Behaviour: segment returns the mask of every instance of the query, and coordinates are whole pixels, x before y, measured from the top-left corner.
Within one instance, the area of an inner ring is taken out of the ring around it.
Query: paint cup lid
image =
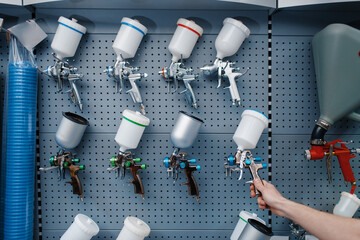
[[[200,36],[203,34],[203,28],[196,24],[194,21],[188,20],[184,18],[179,18],[177,22],[177,26],[178,25],[180,24],[189,28],[195,32],[196,32],[197,35]]]
[[[150,119],[146,117],[139,112],[137,111],[132,111],[127,109],[123,111],[123,118],[135,124],[145,127],[149,125],[150,123]]]
[[[355,194],[351,194],[347,192],[343,192],[342,191],[341,196],[348,198],[352,200],[358,205],[360,206],[360,200]]]
[[[58,20],[58,22],[67,26],[68,27],[72,28],[78,32],[82,34],[85,34],[86,32],[86,28],[83,26],[79,24],[78,24],[76,19],[72,18],[72,20],[69,19],[62,16],[60,16]]]
[[[144,35],[146,35],[148,30],[145,26],[141,24],[138,20],[129,18],[127,17],[123,17],[121,21],[121,23],[125,23],[131,25],[131,27],[135,27],[135,29],[142,33]]]
[[[246,38],[250,35],[250,31],[249,28],[246,27],[241,21],[231,18],[226,18],[223,22],[223,24],[228,23],[233,25],[240,29],[244,34],[245,34]]]
[[[81,230],[88,234],[92,236],[94,236],[99,232],[99,228],[97,224],[90,218],[83,214],[79,214],[75,217],[74,221]]]
[[[130,231],[135,234],[143,238],[148,236],[149,235],[151,230],[149,226],[143,221],[142,220],[135,217],[127,217],[124,222],[124,226]]]
[[[251,109],[248,109],[244,111],[243,112],[241,116],[244,117],[245,115],[252,116],[262,121],[265,125],[266,128],[268,125],[268,121],[269,121],[267,116],[259,111]]]

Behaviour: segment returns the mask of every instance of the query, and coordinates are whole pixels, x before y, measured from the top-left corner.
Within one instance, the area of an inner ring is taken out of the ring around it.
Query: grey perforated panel
[[[179,91],[175,93],[168,93],[166,81],[158,73],[163,67],[170,65],[171,55],[167,48],[172,35],[147,35],[139,49],[135,58],[130,60],[133,66],[141,67],[141,71],[150,74],[146,79],[141,79],[138,83],[147,111],[147,115],[151,120],[151,126],[145,131],[160,133],[170,132],[179,110],[184,110],[197,116],[206,121],[200,132],[215,133],[233,133],[241,118],[242,111],[249,108],[258,110],[267,114],[267,37],[262,35],[251,36],[242,46],[238,53],[229,60],[238,61],[238,65],[244,72],[248,66],[250,71],[238,80],[238,86],[243,105],[240,107],[232,106],[229,89],[217,89],[217,77],[207,78],[201,75],[199,79],[192,85],[198,100],[199,110],[194,110],[188,105],[180,92],[185,88],[181,81]],[[40,132],[55,132],[62,111],[70,111],[78,113],[90,120],[89,132],[117,132],[122,111],[127,108],[139,110],[138,106],[133,103],[129,94],[123,93],[115,93],[115,82],[102,72],[109,65],[113,65],[116,57],[111,45],[116,35],[100,35],[96,34],[85,36],[78,49],[74,64],[85,75],[83,80],[78,82],[78,86],[84,105],[84,110],[82,114],[77,106],[71,105],[67,94],[56,93],[56,82],[43,75],[40,79],[40,101],[39,108],[41,121],[40,126]],[[194,68],[196,73],[200,72],[199,68],[215,60],[216,53],[214,48],[216,35],[207,35],[201,37],[192,55],[186,62],[186,66]],[[40,47],[38,51],[38,61],[40,69],[45,69],[54,62],[50,46],[52,35]],[[130,88],[130,84],[126,82],[126,89]],[[228,82],[223,82],[223,87],[227,86]]]
[[[162,159],[173,152],[169,134],[145,134],[135,152],[137,156],[142,158],[144,163],[148,164],[148,168],[139,172],[144,184],[146,200],[142,200],[140,196],[134,194],[133,185],[126,183],[131,180],[129,171],[124,180],[116,179],[114,173],[106,170],[110,165],[108,158],[117,153],[118,147],[114,140],[114,134],[97,134],[93,133],[84,135],[84,140],[76,150],[81,163],[86,165],[86,170],[79,173],[84,189],[84,203],[77,196],[72,194],[72,187],[64,182],[58,182],[56,172],[41,172],[42,224],[44,230],[66,229],[76,214],[83,213],[94,219],[101,229],[118,229],[125,217],[130,215],[139,217],[149,224],[152,229],[231,229],[236,225],[238,213],[244,209],[248,211],[257,213],[261,218],[266,219],[265,212],[258,210],[256,201],[249,196],[249,187],[245,182],[251,179],[249,172],[245,172],[243,181],[237,181],[237,175],[225,179],[224,162],[224,156],[235,153],[236,147],[232,140],[232,134],[201,134],[193,147],[186,151],[191,158],[197,158],[202,170],[193,174],[200,188],[200,204],[193,198],[188,196],[187,186],[178,186],[187,179],[182,173],[179,180],[173,185],[173,179],[167,179],[166,169],[163,165]],[[54,134],[48,133],[41,133],[40,142],[41,166],[47,166],[48,158],[58,151],[54,138]],[[267,139],[265,134],[261,139],[257,149],[253,151],[254,156],[263,156],[267,163]],[[260,173],[267,180],[267,170]]]

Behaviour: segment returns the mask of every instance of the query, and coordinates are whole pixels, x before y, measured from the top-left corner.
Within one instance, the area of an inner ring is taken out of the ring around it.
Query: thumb
[[[256,188],[261,192],[266,189],[265,188],[265,187],[260,179],[256,179],[253,181]]]

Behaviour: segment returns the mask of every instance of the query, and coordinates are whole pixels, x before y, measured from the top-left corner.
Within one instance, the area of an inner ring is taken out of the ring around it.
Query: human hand
[[[261,209],[269,209],[275,214],[284,218],[285,214],[282,209],[284,205],[284,203],[288,200],[281,195],[279,191],[275,188],[275,186],[268,182],[264,180],[256,179],[254,181],[254,185],[250,185],[250,193],[252,197],[256,197],[255,190],[255,186],[260,193],[261,191],[261,196],[258,196],[257,200],[259,205],[260,210]]]

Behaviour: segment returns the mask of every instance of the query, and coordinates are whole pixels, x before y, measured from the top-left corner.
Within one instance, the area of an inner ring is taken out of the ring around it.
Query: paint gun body
[[[243,175],[243,169],[246,168],[250,171],[253,180],[250,181],[246,182],[252,184],[255,179],[261,179],[259,175],[258,170],[267,168],[267,164],[265,163],[261,163],[261,158],[255,157],[252,156],[251,152],[247,150],[248,151],[237,151],[235,154],[235,158],[232,154],[226,159],[225,166],[226,172],[226,176],[231,176],[231,171],[236,171],[240,172],[240,174],[238,180],[241,180]],[[255,193],[260,196],[260,193],[255,187]]]
[[[231,62],[226,62],[222,60],[217,58],[214,62],[214,63],[215,64],[202,67],[201,70],[205,75],[212,75],[216,73],[217,73],[218,80],[218,84],[217,88],[220,88],[222,84],[222,81],[227,79],[229,82],[229,86],[224,87],[224,89],[228,88],[230,91],[231,96],[232,100],[232,104],[240,106],[241,105],[241,101],[239,93],[236,82],[237,78],[238,78],[247,73],[248,69],[243,73],[240,73],[240,68],[236,68],[234,67],[235,63]]]
[[[176,182],[181,169],[182,170],[183,170],[186,176],[187,180],[187,182],[180,184],[183,185],[187,185],[188,187],[188,191],[190,196],[195,196],[196,199],[199,203],[199,190],[195,179],[193,175],[193,172],[201,169],[200,165],[191,165],[192,163],[196,163],[196,159],[187,159],[186,157],[186,153],[177,153],[176,149],[173,154],[172,154],[170,158],[166,157],[163,162],[164,162],[164,165],[167,169],[168,177],[169,177],[171,173],[172,177],[174,177],[174,182]]]
[[[149,76],[145,73],[135,73],[141,69],[138,67],[131,67],[129,62],[121,59],[117,60],[114,66],[108,66],[104,71],[108,76],[113,78],[115,80],[116,84],[116,92],[122,92],[122,91],[124,87],[124,81],[129,81],[132,87],[130,90],[126,91],[126,93],[129,93],[134,103],[139,103],[142,113],[145,114],[145,106],[143,105],[143,101],[138,87],[136,83],[136,81],[146,77]]]
[[[52,66],[47,67],[47,68],[43,73],[55,79],[57,83],[57,88],[58,92],[63,92],[63,85],[65,81],[69,81],[70,89],[65,91],[69,94],[70,99],[75,105],[79,105],[79,107],[81,111],[83,110],[83,106],[79,92],[76,83],[77,81],[82,79],[84,74],[80,74],[76,73],[78,69],[74,67],[69,65],[68,63],[56,58],[55,53],[54,56],[56,59],[56,63]]]
[[[164,77],[164,78],[168,83],[168,91],[170,91],[170,83],[173,81],[175,85],[175,90],[172,92],[176,92],[178,90],[179,84],[178,82],[182,80],[184,83],[186,89],[180,93],[185,93],[185,98],[188,103],[193,107],[194,107],[196,110],[198,106],[196,98],[193,90],[191,86],[191,82],[198,79],[198,74],[193,74],[193,69],[189,68],[185,68],[184,64],[180,62],[172,62],[170,66],[171,67],[165,67],[158,73]]]
[[[75,165],[81,161],[79,159],[75,158],[75,154],[74,154],[70,152],[65,152],[61,150],[60,150],[58,154],[54,156],[53,156],[49,159],[50,167],[46,168],[40,168],[40,171],[46,171],[48,170],[57,169],[59,178],[59,180],[64,179],[66,178],[65,173],[66,169],[68,169],[71,177],[71,181],[66,183],[72,184],[73,188],[73,193],[79,195],[80,198],[83,202],[83,191],[81,182],[78,176],[79,171],[81,170],[85,170],[85,166],[83,165]]]
[[[351,149],[347,148],[346,143],[339,139],[328,143],[324,143],[323,145],[311,145],[311,150],[305,150],[305,160],[321,160],[325,158],[327,167],[328,176],[328,180],[331,185],[331,175],[332,171],[331,166],[332,162],[332,156],[338,157],[337,158],[340,166],[345,182],[349,182],[352,187],[352,191],[354,191],[356,187],[356,180],[353,173],[352,168],[350,164],[350,160],[355,157],[354,153],[360,153],[360,149]],[[340,144],[340,146],[335,146],[336,144]]]
[[[142,182],[140,176],[139,178],[138,170],[147,168],[146,164],[138,164],[143,160],[140,158],[134,158],[132,153],[130,152],[119,152],[118,156],[113,156],[110,160],[112,167],[107,169],[110,171],[115,171],[117,177],[121,176],[121,180],[125,178],[126,170],[129,169],[131,170],[133,180],[134,181],[128,182],[133,184],[134,185],[134,189],[136,194],[141,194],[141,195],[144,201],[145,200],[143,183]]]

